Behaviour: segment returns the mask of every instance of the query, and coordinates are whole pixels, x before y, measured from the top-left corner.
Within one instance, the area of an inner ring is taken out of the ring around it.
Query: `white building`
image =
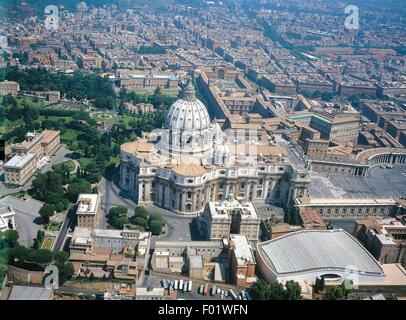
[[[307,281],[309,283],[314,283],[317,277],[324,277],[326,282],[330,281],[335,282],[347,279],[351,280],[356,284],[362,284],[368,282],[384,282],[386,276],[382,267],[370,253],[353,237],[342,229],[335,230],[305,230],[292,233],[264,242],[257,244],[256,261],[260,271],[268,282],[295,280]]]
[[[77,219],[77,223],[78,227],[93,228],[97,227],[99,221],[100,215],[100,210],[101,196],[98,194],[80,194],[78,198],[78,204],[76,213]]]
[[[247,201],[273,201],[285,203],[301,190],[305,190],[306,172],[300,175],[304,179],[296,179],[299,175],[292,166],[288,158],[288,151],[265,134],[260,136],[247,134],[246,130],[223,132],[219,124],[211,120],[204,104],[196,98],[193,86],[189,84],[182,99],[177,100],[171,107],[167,115],[164,128],[155,130],[137,141],[125,143],[121,146],[120,187],[125,190],[141,204],[153,204],[181,214],[195,215],[203,211],[207,202],[223,200],[233,193],[239,199]]]
[[[14,210],[10,207],[4,206],[5,207],[0,207],[0,232],[2,232],[6,231],[10,229],[14,229],[16,228],[15,219],[15,214]]]
[[[76,227],[73,234],[70,246],[71,251],[81,252],[85,253],[90,252],[94,248],[111,249],[115,253],[121,252],[125,246],[136,247],[140,256],[143,255],[148,254],[149,250],[151,232],[142,232],[135,230],[123,230],[101,229],[95,229],[79,227]]]
[[[230,195],[229,199],[215,202],[210,202],[206,205],[206,209],[199,219],[199,226],[202,233],[205,234],[207,240],[220,240],[223,238],[229,238],[230,234],[236,234],[245,235],[252,242],[258,241],[260,224],[260,219],[252,202],[239,202]]]
[[[24,185],[35,173],[37,169],[37,158],[36,154],[29,153],[22,155],[16,155],[7,162],[3,166],[5,178],[5,182],[10,184],[17,185]]]

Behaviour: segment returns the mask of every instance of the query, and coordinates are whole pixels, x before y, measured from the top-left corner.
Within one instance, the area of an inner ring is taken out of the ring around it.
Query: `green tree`
[[[290,280],[286,282],[285,286],[286,288],[284,294],[284,299],[287,300],[297,300],[301,299],[301,287],[299,283],[295,281],[291,280]]]
[[[80,193],[90,193],[91,191],[91,185],[88,180],[83,179],[79,179],[72,183],[68,186],[67,193],[68,199],[72,202],[76,202],[78,197]]]
[[[40,250],[36,250],[33,252],[31,257],[32,261],[44,267],[49,264],[53,261],[53,255],[52,251],[45,249],[38,249]]]
[[[116,229],[121,229],[125,226],[124,225],[128,223],[128,218],[127,216],[128,208],[124,206],[116,206],[118,207],[114,207],[110,208],[108,216],[108,221],[109,225]]]
[[[18,243],[19,235],[17,231],[15,230],[8,230],[4,232],[4,237],[8,244],[8,245],[10,248],[14,248]]]
[[[317,293],[322,292],[325,288],[325,282],[324,277],[317,277],[315,283],[315,292]]]
[[[149,229],[153,235],[160,235],[162,232],[162,223],[159,221],[155,221],[155,220],[149,223]]]
[[[74,267],[72,263],[64,263],[59,269],[58,267],[59,273],[59,275],[62,281],[66,280],[64,279],[69,279],[73,276],[74,272]]]
[[[109,213],[109,214],[116,215],[116,214],[119,215],[123,215],[127,214],[128,210],[128,208],[124,206],[120,206],[122,205],[110,208]]]
[[[284,288],[283,284],[279,282],[274,282],[276,283],[271,283],[269,286],[269,295],[268,299],[271,300],[283,300],[284,298]]]
[[[36,239],[37,239],[41,242],[43,241],[44,237],[44,232],[42,230],[38,230],[37,233]]]
[[[261,279],[259,279],[251,288],[251,292],[254,298],[260,300],[268,300],[270,295],[269,285],[265,280]]]
[[[69,258],[69,254],[67,252],[63,251],[59,251],[54,254],[54,260],[57,265],[61,265],[65,264],[68,260]]]
[[[95,183],[99,181],[101,177],[101,173],[99,168],[98,167],[95,162],[92,162],[88,164],[85,169],[85,178],[91,183]]]
[[[351,291],[351,290],[346,287],[346,283],[344,281],[341,285],[333,286],[328,290],[324,296],[324,299],[329,300],[340,300],[346,297]]]
[[[40,240],[36,238],[35,240],[34,238],[34,242],[32,248],[36,250],[40,249],[41,244]]]
[[[146,209],[144,207],[140,206],[136,206],[134,210],[134,216],[136,217],[140,217],[146,219],[148,218],[148,214]]]
[[[144,229],[147,228],[148,224],[147,220],[144,219],[140,217],[136,217],[133,221],[134,224],[137,225],[142,226]]]
[[[49,193],[46,198],[46,203],[52,204],[56,204],[62,200],[63,197],[64,196],[58,193]]]
[[[162,224],[164,223],[164,219],[161,214],[157,213],[151,213],[150,216],[150,222],[155,221],[161,222]]]
[[[25,261],[29,258],[30,252],[30,250],[20,245],[18,245],[13,248],[13,249],[9,251],[9,255],[20,261]]]
[[[55,205],[51,204],[44,204],[39,211],[39,213],[41,217],[44,224],[49,223],[50,219],[50,217],[54,215],[56,210]]]
[[[79,180],[81,177],[81,170],[79,165],[76,172],[76,176]]]
[[[64,209],[64,204],[61,200],[60,202],[58,202],[55,206],[56,211],[59,212],[63,211]]]

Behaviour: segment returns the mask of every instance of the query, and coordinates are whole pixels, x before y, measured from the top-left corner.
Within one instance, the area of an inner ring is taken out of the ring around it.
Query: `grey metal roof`
[[[42,287],[20,286],[13,286],[11,293],[9,297],[9,300],[50,300],[52,296],[53,292],[53,290],[51,289],[47,289]]]
[[[258,248],[262,257],[264,257],[270,268],[279,274],[283,274],[315,270],[345,270],[345,269],[379,275],[384,275],[382,268],[369,252],[354,238],[342,229],[336,230],[306,230],[288,234],[279,238],[258,244]]]

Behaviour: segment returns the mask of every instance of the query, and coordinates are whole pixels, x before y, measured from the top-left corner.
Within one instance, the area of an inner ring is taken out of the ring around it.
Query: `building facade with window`
[[[287,149],[276,142],[266,134],[254,139],[247,139],[245,132],[226,134],[215,120],[211,121],[207,110],[203,103],[196,98],[193,86],[189,84],[185,91],[184,98],[176,101],[171,107],[167,115],[164,128],[155,130],[136,141],[126,143],[121,146],[120,187],[126,191],[140,204],[152,204],[182,214],[196,214],[203,211],[207,202],[224,200],[232,193],[238,200],[275,202],[285,204],[297,193],[306,193],[303,182],[296,179],[299,175],[289,161]]]

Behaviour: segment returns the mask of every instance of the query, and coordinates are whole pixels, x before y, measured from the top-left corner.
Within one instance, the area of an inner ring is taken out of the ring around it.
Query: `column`
[[[229,195],[229,192],[230,186],[228,182],[226,184],[226,190],[224,196],[225,200]]]
[[[269,186],[270,182],[268,178],[267,178],[265,182],[265,188],[264,195],[264,199],[266,199],[268,195]]]
[[[250,185],[248,178],[245,182],[245,186],[244,190],[245,194],[245,198],[248,202],[249,199]]]
[[[139,181],[138,196],[138,198],[139,202],[143,202],[144,200],[142,194],[143,196],[143,185],[142,187],[143,182],[141,181]]]

